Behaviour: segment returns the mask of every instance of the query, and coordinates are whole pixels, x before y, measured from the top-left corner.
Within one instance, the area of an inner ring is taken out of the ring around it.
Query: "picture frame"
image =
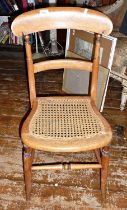
[[[109,78],[110,72],[112,65],[117,40],[118,39],[111,36],[105,36],[103,35],[101,39],[100,58],[100,64],[98,80],[97,95],[97,105],[98,109],[102,112],[103,110],[105,98],[106,95]],[[81,31],[70,29],[68,29],[67,32],[66,45],[65,52],[65,56],[69,58],[77,58],[85,60],[91,60],[92,58],[93,50],[94,34],[90,32]],[[63,88],[62,86],[63,91],[70,94],[86,95],[90,94],[89,93],[90,86],[89,88],[90,73],[88,71],[84,71],[78,70],[76,71],[72,69],[68,71],[67,69],[64,70],[63,79]]]

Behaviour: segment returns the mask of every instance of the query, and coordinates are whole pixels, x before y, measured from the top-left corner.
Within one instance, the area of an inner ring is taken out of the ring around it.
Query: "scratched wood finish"
[[[0,156],[1,163],[0,178],[0,209],[4,210],[9,209],[9,210],[14,209],[44,209],[48,210],[65,209],[72,209],[76,210],[81,209],[91,209],[95,208],[102,209],[101,198],[101,194],[99,190],[99,170],[91,170],[87,171],[83,170],[79,171],[37,171],[33,172],[33,187],[30,202],[26,203],[25,198],[22,163],[22,146],[19,134],[19,128],[22,122],[22,118],[30,106],[28,97],[26,72],[25,68],[25,64],[23,61],[23,55],[17,53],[13,55],[13,53],[7,53],[3,55],[1,51],[0,56],[0,125],[0,145],[1,149]],[[127,134],[127,108],[122,112],[119,111],[121,89],[120,82],[113,83],[111,81],[108,88],[108,94],[107,94],[105,107],[103,114],[110,123],[113,129],[113,139],[111,147],[111,152],[109,173],[108,180],[108,188],[106,209],[127,209],[127,140],[126,142]],[[52,95],[65,94],[61,91],[62,83],[62,70],[51,72],[46,72],[36,76],[37,84],[37,90],[38,94],[41,94],[43,89],[43,95],[54,94]],[[51,162],[59,160],[60,161],[64,160],[64,154],[56,153],[57,154],[42,152],[37,152],[35,157],[37,161]],[[84,161],[84,159],[88,161],[95,159],[94,153],[86,153],[85,155],[82,153],[77,153],[74,160],[74,156],[72,153],[70,156],[71,161]],[[124,128],[123,132],[118,132],[118,124]],[[66,162],[69,158],[66,155]],[[43,80],[43,84],[41,83],[41,79]]]

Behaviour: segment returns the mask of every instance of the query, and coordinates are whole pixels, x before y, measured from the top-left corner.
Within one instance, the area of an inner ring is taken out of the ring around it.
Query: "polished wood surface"
[[[54,29],[67,29],[67,28],[80,30],[84,30],[98,33],[107,35],[111,33],[113,27],[112,23],[109,18],[105,15],[97,11],[84,8],[72,7],[48,7],[50,8],[38,9],[34,10],[24,13],[17,17],[13,23],[12,24],[11,28],[14,34],[17,36],[27,35],[34,32],[49,30]]]
[[[86,209],[90,210],[98,208],[103,209],[101,201],[101,194],[99,188],[99,170],[64,171],[52,171],[47,170],[41,171],[33,171],[33,187],[30,201],[26,203],[24,187],[24,181],[22,167],[22,153],[21,151],[22,145],[19,134],[19,125],[22,124],[22,118],[29,108],[29,103],[26,72],[23,54],[10,52],[1,50],[0,55],[0,132],[0,148],[1,146],[0,155],[1,162],[0,179],[0,209],[42,209],[48,210],[51,209],[64,209],[66,210],[71,209],[82,210]],[[127,105],[122,113],[119,109],[121,93],[121,84],[114,80],[110,80],[107,93],[105,106],[103,114],[113,128],[113,140],[111,144],[108,183],[108,190],[105,210],[106,209],[127,209],[127,163],[127,152],[126,154],[127,146],[127,116]],[[55,95],[62,94],[63,96],[62,87],[63,70],[58,70],[56,71],[47,71],[36,77],[37,87],[37,93],[38,95],[42,93],[45,96],[50,94]],[[58,160],[63,161],[65,157],[65,155],[60,153],[53,155],[53,153],[39,152],[34,154],[37,162],[45,160],[45,163],[54,162]],[[77,153],[76,156],[72,155],[66,155],[66,161],[66,162],[70,159],[77,162],[86,160],[87,161],[94,160],[94,153]],[[43,79],[43,83],[42,85],[41,79]]]
[[[33,102],[36,98],[36,93],[35,84],[34,69],[33,61],[32,56],[32,52],[31,45],[29,41],[29,36],[27,36],[25,37],[26,41],[25,43],[26,51],[26,56],[27,64],[28,72],[29,88],[30,92],[29,95],[30,93],[30,97],[31,107],[32,107]]]
[[[71,163],[68,163],[64,164],[55,164],[51,165],[50,163],[48,166],[48,164],[40,166],[33,166],[31,167],[33,171],[34,170],[79,170],[84,169],[82,170],[87,169],[93,169],[91,168],[95,169],[102,168],[101,164],[91,164],[75,163],[77,164]]]
[[[85,62],[80,60],[66,59],[58,59],[60,60],[55,60],[45,61],[37,63],[34,64],[34,73],[35,73],[48,70],[58,69],[67,68],[69,69],[89,71],[91,72],[92,70],[92,62],[85,61]]]
[[[101,35],[97,34],[95,36],[95,46],[93,58],[92,73],[91,90],[90,88],[91,93],[91,97],[95,104],[96,104],[97,90],[98,75],[99,67],[100,51],[100,45]]]

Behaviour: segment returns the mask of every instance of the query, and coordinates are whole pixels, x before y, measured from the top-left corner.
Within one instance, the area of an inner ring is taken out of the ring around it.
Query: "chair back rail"
[[[107,35],[111,33],[113,27],[111,22],[109,18],[103,14],[97,11],[91,10],[86,8],[70,7],[50,7],[48,8],[38,9],[27,12],[20,15],[13,21],[11,28],[13,32],[16,36],[22,36],[22,34],[27,35],[34,32],[49,30],[54,29],[68,29],[66,28],[73,29],[89,31],[101,34],[103,34]]]
[[[34,73],[35,73],[48,70],[58,69],[62,68],[78,70],[92,71],[92,62],[82,60],[74,59],[60,59],[56,60],[52,60],[39,62],[34,64]]]

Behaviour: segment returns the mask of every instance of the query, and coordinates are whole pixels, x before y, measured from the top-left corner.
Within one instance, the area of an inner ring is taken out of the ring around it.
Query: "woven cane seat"
[[[68,151],[76,151],[82,148],[83,152],[85,150],[92,149],[102,146],[106,145],[111,138],[111,134],[106,131],[104,120],[100,115],[98,111],[93,108],[89,97],[44,97],[42,98],[38,98],[38,104],[36,110],[31,119],[29,125],[29,138],[31,138],[31,141],[27,142],[27,146],[28,145],[32,147],[33,143],[35,149],[35,145],[38,149],[53,151],[59,149],[59,151],[67,150]],[[28,139],[27,137],[22,139]],[[50,149],[48,148],[50,144]]]

